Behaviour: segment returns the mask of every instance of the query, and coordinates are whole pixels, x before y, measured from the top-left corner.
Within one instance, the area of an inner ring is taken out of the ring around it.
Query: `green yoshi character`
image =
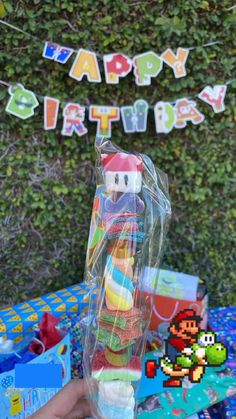
[[[176,375],[176,374],[189,377],[189,371],[193,372],[191,381],[196,382],[200,382],[201,378],[205,371],[205,366],[221,366],[227,359],[227,348],[220,342],[216,342],[216,336],[213,332],[207,331],[208,332],[202,331],[197,335],[197,342],[193,344],[190,348],[186,348],[181,355],[176,358],[176,363],[180,370],[178,373],[174,371],[174,367],[168,357],[161,359],[161,364],[162,370],[166,373],[170,375]]]
[[[6,108],[6,112],[7,112],[22,119],[26,119],[34,115],[34,108],[39,105],[38,101],[35,95],[32,91],[25,89],[23,85],[19,84],[12,86],[10,86],[9,90],[10,98],[7,104]]]

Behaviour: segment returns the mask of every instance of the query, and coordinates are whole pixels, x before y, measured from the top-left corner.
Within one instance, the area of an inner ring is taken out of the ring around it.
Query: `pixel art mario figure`
[[[166,387],[181,387],[183,378],[186,377],[193,383],[199,383],[205,371],[205,366],[220,366],[227,360],[227,348],[221,343],[216,341],[216,335],[210,331],[204,331],[200,329],[201,317],[196,315],[195,311],[191,309],[187,309],[177,313],[169,327],[170,334],[166,344],[166,352],[164,357],[160,361],[160,365],[163,372],[170,377],[170,378],[162,384]]]
[[[88,132],[86,127],[85,127],[83,123],[85,115],[85,108],[80,106],[79,104],[72,103],[68,103],[65,107],[63,111],[64,120],[63,122],[62,135],[68,136],[72,136],[74,132],[79,136],[83,136],[84,135]]]

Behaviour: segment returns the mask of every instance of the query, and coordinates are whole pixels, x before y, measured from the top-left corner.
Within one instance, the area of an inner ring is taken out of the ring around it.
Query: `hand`
[[[191,355],[193,352],[191,348],[185,347],[187,348],[183,348],[185,349],[181,352],[187,355]]]
[[[205,359],[206,353],[205,348],[200,348],[196,350],[196,353],[195,353],[198,359],[198,365],[207,365],[207,363]]]
[[[89,382],[85,380],[79,379],[81,380],[72,380],[61,390],[44,406],[31,416],[29,419],[84,419],[90,417],[94,417],[95,407],[90,400],[85,398],[89,396],[89,386],[92,390],[92,394],[96,392],[96,386],[93,381]],[[96,419],[100,416],[96,415]]]

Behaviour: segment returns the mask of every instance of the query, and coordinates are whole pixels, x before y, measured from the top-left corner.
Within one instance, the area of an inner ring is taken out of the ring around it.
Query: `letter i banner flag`
[[[49,97],[45,96],[47,97],[44,97],[44,129],[47,130],[51,130],[56,128],[57,123],[58,113],[60,101],[57,99]]]

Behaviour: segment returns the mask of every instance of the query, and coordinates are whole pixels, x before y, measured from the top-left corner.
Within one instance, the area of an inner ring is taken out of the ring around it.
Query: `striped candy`
[[[132,280],[132,268],[129,260],[119,260],[108,255],[107,259],[107,263],[105,273],[105,290],[106,296],[113,308],[122,311],[126,311],[130,310],[133,306],[133,294],[134,288]]]

